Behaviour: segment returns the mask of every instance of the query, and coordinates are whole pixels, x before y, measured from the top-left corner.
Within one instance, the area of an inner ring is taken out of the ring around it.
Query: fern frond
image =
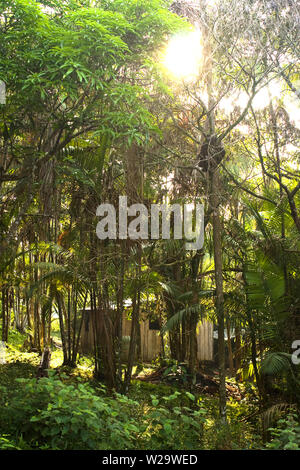
[[[267,354],[265,358],[263,359],[261,367],[261,373],[265,375],[276,375],[280,374],[285,371],[291,370],[291,355],[287,353],[281,352],[272,352]]]

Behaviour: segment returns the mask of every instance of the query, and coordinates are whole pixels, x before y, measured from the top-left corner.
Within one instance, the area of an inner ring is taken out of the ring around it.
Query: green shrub
[[[269,430],[271,433],[273,438],[270,443],[268,443],[266,447],[269,449],[284,450],[300,450],[300,427],[299,418],[296,414],[292,413],[285,418],[279,419],[277,428],[270,428]]]
[[[19,448],[14,441],[7,435],[4,435],[0,436],[0,450],[20,450],[20,446]]]
[[[124,449],[132,447],[135,434],[138,430],[133,419],[130,415],[137,403],[123,396],[118,395],[114,397],[97,396],[94,390],[85,384],[65,384],[54,375],[47,378],[43,378],[38,381],[34,379],[20,379],[16,381],[22,384],[22,388],[17,388],[9,401],[4,403],[2,398],[1,428],[11,435],[23,436],[24,440],[30,444],[31,448],[72,449]]]
[[[187,366],[185,363],[181,363],[177,361],[172,360],[168,360],[167,363],[167,367],[164,372],[163,375],[163,379],[167,382],[171,384],[178,385],[186,384],[189,381],[190,377],[188,371]]]
[[[22,442],[22,448],[41,449],[107,449],[195,449],[201,447],[205,411],[198,405],[194,396],[188,392],[168,394],[159,398],[151,394],[151,403],[139,403],[125,396],[117,394],[107,396],[103,386],[97,390],[84,383],[65,383],[51,372],[49,378],[35,379],[17,379],[15,390],[2,389],[0,401],[1,410],[0,425],[0,432],[13,436],[13,441],[7,435],[2,438],[2,448],[19,448],[14,442]]]
[[[183,449],[187,450],[198,449],[202,447],[202,443],[203,427],[206,420],[206,411],[197,404],[195,396],[188,392],[181,393],[177,391],[172,394],[164,397],[160,401],[155,395],[151,395],[153,408],[150,409],[147,414],[146,428],[143,435],[146,440],[146,448],[155,449],[174,449],[178,450]],[[187,398],[192,404],[192,408],[185,406],[179,406],[178,401],[184,402]]]

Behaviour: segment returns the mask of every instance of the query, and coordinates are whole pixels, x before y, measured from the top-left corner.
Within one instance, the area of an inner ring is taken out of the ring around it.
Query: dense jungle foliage
[[[297,0],[177,0],[0,0],[0,449],[84,450],[131,449],[201,450],[206,449],[300,449],[300,271],[299,36],[300,10]],[[155,232],[149,214],[154,206],[183,207],[184,231],[174,210],[168,220],[170,232]],[[159,348],[151,358],[145,358],[145,324]],[[204,243],[193,247],[187,221],[197,240],[201,238],[196,209],[201,203]],[[121,234],[121,196],[127,200],[128,232]],[[88,352],[82,345],[88,322],[91,333]],[[200,339],[201,325],[207,325],[207,343]],[[130,335],[124,334],[125,322],[130,325]]]

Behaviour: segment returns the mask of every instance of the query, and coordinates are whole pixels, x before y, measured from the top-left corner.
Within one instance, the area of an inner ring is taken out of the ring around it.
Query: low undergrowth
[[[104,387],[100,386],[96,388],[77,380],[67,384],[68,377],[63,374],[58,375],[52,372],[48,378],[37,379],[17,379],[13,390],[4,387],[0,387],[1,397],[0,401],[1,411],[0,431],[3,436],[1,446],[5,448],[14,443],[15,447],[33,449],[154,449],[158,448],[169,449],[175,448],[194,449],[202,447],[203,426],[206,418],[205,409],[197,404],[188,407],[188,403],[196,401],[193,395],[181,397],[181,392],[176,392],[160,399],[151,394],[151,403],[146,407],[141,407],[139,402],[123,395],[116,394],[108,395]]]
[[[62,361],[61,350],[54,351],[48,378],[36,379],[36,373],[40,358],[37,353],[29,353],[22,350],[22,335],[16,333],[7,347],[6,363],[0,365],[0,449],[167,449],[183,450],[206,449],[254,449],[261,448],[298,449],[300,430],[297,416],[283,417],[271,432],[271,441],[264,446],[261,442],[257,406],[246,398],[240,401],[228,399],[228,423],[225,427],[218,421],[218,396],[200,395],[173,384],[154,384],[137,380],[132,382],[128,396],[108,392],[105,387],[94,380],[92,374],[93,369],[92,360],[82,357],[77,368],[71,370],[59,367]]]

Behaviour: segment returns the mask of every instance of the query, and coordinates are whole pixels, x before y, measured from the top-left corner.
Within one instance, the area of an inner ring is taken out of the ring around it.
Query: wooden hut
[[[147,319],[142,319],[140,323],[141,349],[141,359],[145,362],[150,362],[156,358],[162,351],[162,343],[158,324]],[[197,329],[197,357],[199,361],[214,361],[213,340],[213,324],[208,321],[199,322]],[[81,334],[80,349],[83,354],[87,354],[92,353],[94,345],[94,331],[93,327],[95,320],[91,311],[88,309],[83,312],[84,315]],[[124,313],[122,323],[123,342],[122,355],[123,360],[127,360],[128,349],[131,331],[131,320],[127,318],[126,312]]]

